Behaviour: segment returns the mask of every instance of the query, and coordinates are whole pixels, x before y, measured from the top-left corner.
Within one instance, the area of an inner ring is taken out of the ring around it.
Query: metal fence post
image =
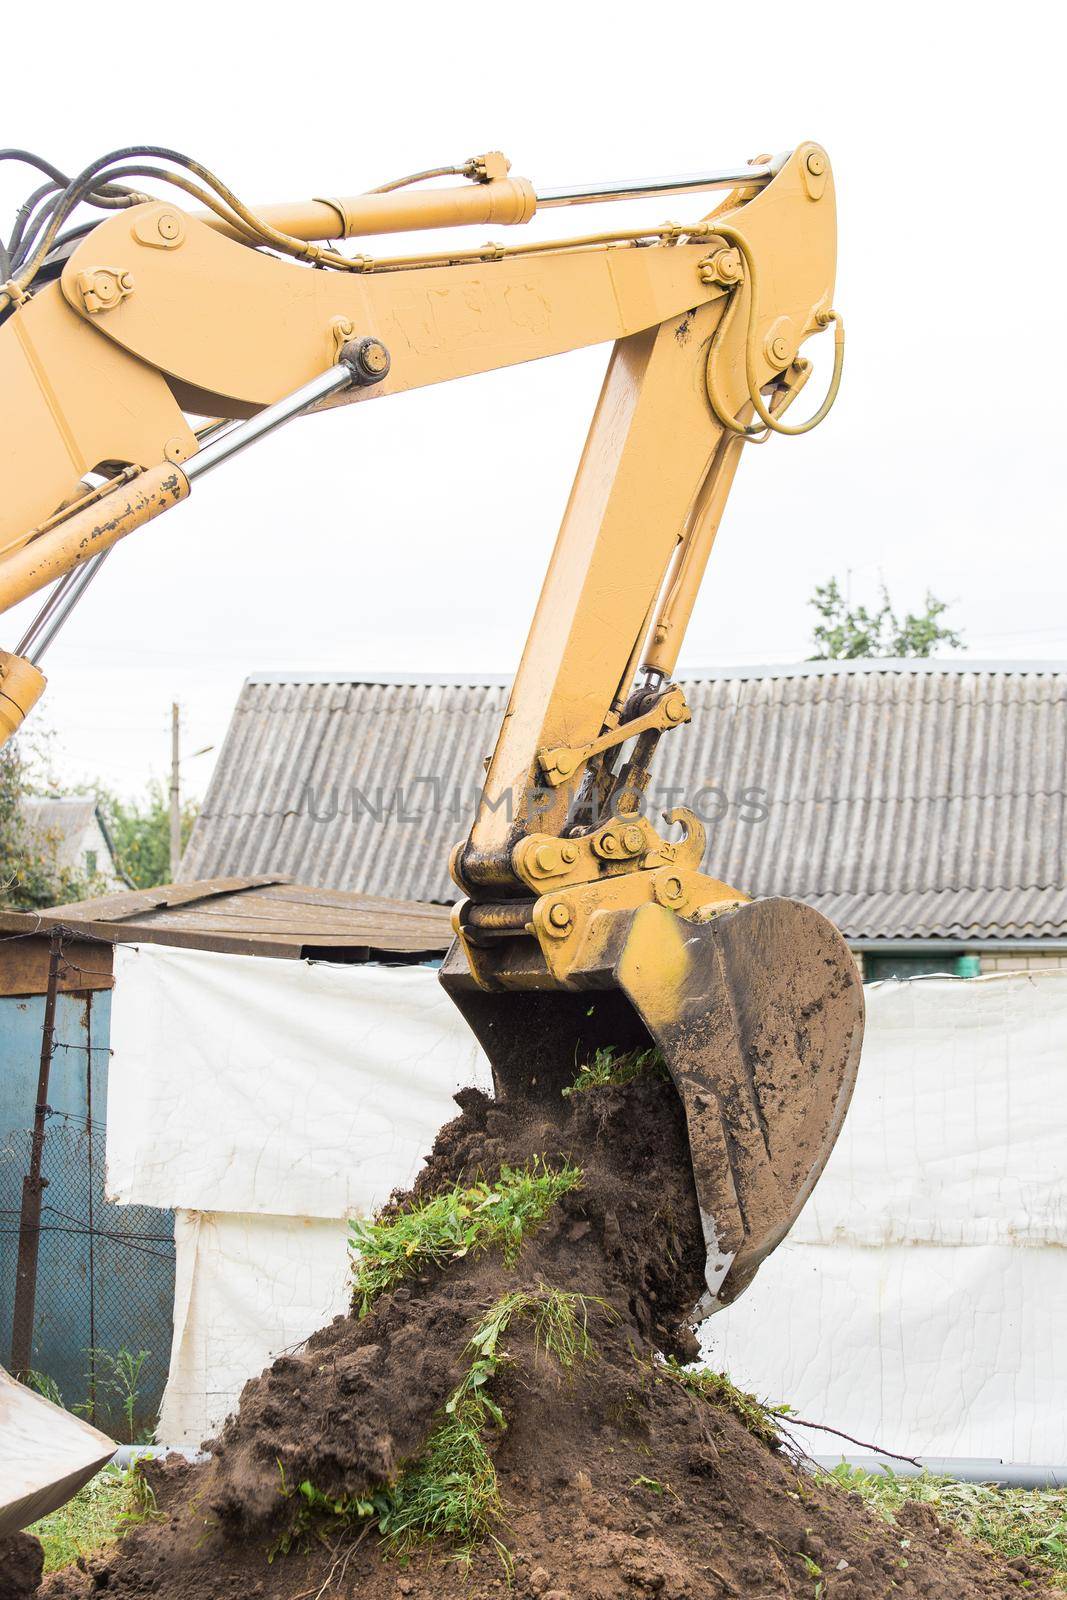
[[[48,1107],[47,1101],[54,1044],[56,1004],[62,947],[62,930],[56,927],[50,935],[50,955],[29,1171],[23,1180],[12,1331],[11,1364],[15,1376],[25,1375],[31,1365],[43,1190],[48,1183],[41,1173]]]

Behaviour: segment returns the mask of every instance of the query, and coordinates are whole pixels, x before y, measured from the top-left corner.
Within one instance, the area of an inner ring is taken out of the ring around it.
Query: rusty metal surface
[[[54,1380],[65,1402],[124,1441],[132,1437],[114,1384],[113,1364],[121,1349],[147,1352],[136,1383],[132,1436],[143,1437],[154,1429],[169,1359],[174,1303],[173,1214],[156,1208],[113,1204],[105,1196],[105,1162],[109,1008],[106,1000],[89,995],[67,996],[60,991],[55,1016],[55,1050],[48,1092],[47,1130],[39,1169],[43,1193],[35,1225],[37,1264],[29,1366]],[[4,1119],[0,1123],[0,1362],[11,1366],[16,1257],[24,1183],[33,1166],[33,1109],[38,1067],[22,1052],[23,1071],[9,1075]],[[32,1022],[15,1037],[41,1029],[44,1006],[39,998],[31,1008]],[[63,943],[64,963],[72,949]]]
[[[47,990],[49,967],[50,927],[37,914],[0,911],[0,996],[21,996],[44,995]],[[113,988],[113,953],[110,947],[75,936],[64,942],[64,960],[60,969],[58,987],[60,993],[86,993]]]
[[[59,975],[62,958],[62,935],[56,930],[50,937],[50,953],[31,1144],[27,1171],[23,1181],[18,1233],[18,1249],[11,1343],[11,1367],[15,1376],[22,1376],[30,1370],[39,1250],[42,1198],[48,1180],[41,1174],[45,1140],[49,1081],[55,1042],[55,1020]]]
[[[441,971],[441,982],[471,1025],[492,1065],[498,1095],[552,1099],[573,1079],[576,1064],[608,1044],[624,1051],[655,1041],[659,1045],[686,1110],[697,1198],[705,1231],[708,1293],[699,1310],[701,1316],[728,1303],[748,1285],[760,1263],[783,1239],[818,1179],[840,1130],[855,1082],[863,1030],[863,991],[856,965],[837,930],[810,908],[782,898],[752,903],[703,923],[681,919],[656,904],[615,915],[602,966],[581,974],[582,989],[493,992],[476,988],[459,949],[452,950]]]
[[[720,787],[731,801],[723,820],[710,826],[706,870],[759,894],[789,894],[815,905],[850,937],[1035,937],[1067,935],[1067,664],[907,661],[728,669],[681,677],[694,722],[660,744],[656,782],[691,792],[706,784]],[[291,872],[305,882],[420,899],[454,899],[445,863],[465,821],[431,806],[429,786],[414,784],[421,774],[436,776],[446,801],[458,788],[469,806],[508,696],[504,677],[426,682],[355,674],[343,681],[291,675],[246,683],[182,868],[188,878],[230,872]],[[353,775],[364,792],[405,790],[412,821],[351,812]],[[748,786],[764,788],[769,814],[763,823],[740,820],[739,795]],[[322,817],[336,794],[342,809],[328,821]],[[319,806],[319,818],[308,811],[308,785]]]

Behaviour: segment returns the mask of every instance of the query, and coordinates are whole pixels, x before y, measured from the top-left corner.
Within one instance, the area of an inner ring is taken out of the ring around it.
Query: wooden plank
[[[403,925],[403,919],[377,916],[369,917],[359,912],[334,910],[326,908],[295,908],[261,900],[253,901],[247,896],[222,897],[211,904],[153,912],[136,920],[142,924],[156,926],[216,926],[221,920],[245,922],[294,931],[316,927],[352,928],[369,920]]]
[[[446,928],[451,924],[448,911],[425,908],[415,915],[399,917],[390,912],[369,912],[363,909],[332,913],[321,908],[306,908],[303,915],[294,914],[293,907],[280,907],[269,901],[257,901],[253,904],[245,897],[226,898],[208,906],[197,906],[189,912],[181,910],[154,913],[138,920],[138,926],[218,929],[224,926],[233,929],[244,927],[295,934],[323,931],[357,932],[363,929],[391,930],[405,934],[417,928]]]
[[[360,907],[388,908],[400,911],[430,907],[434,909],[449,909],[435,907],[432,902],[397,900],[391,898],[305,885],[290,880],[270,890],[269,898],[305,905],[321,904],[355,908]],[[261,898],[260,891],[248,892],[247,899]]]
[[[307,947],[394,953],[443,952],[451,941],[450,908],[417,902],[404,902],[297,884],[286,876],[225,878],[123,893],[50,909],[39,915],[0,913],[0,932],[44,933],[57,924],[109,944],[146,942],[235,953],[256,953],[297,960]]]
[[[231,913],[221,910],[209,916],[198,916],[195,921],[166,917],[153,918],[140,924],[128,923],[122,925],[124,938],[135,938],[139,928],[159,933],[200,931],[205,935],[229,934],[323,943],[335,943],[347,940],[389,948],[417,948],[444,947],[451,940],[451,923],[448,917],[425,917],[403,921],[387,917],[350,916],[336,921],[303,921],[295,924],[293,918],[280,919]]]
[[[148,889],[126,891],[90,900],[70,903],[42,910],[41,917],[48,922],[59,921],[69,925],[76,921],[109,922],[120,921],[154,909],[186,905],[218,896],[236,893],[253,888],[285,883],[287,879],[281,876],[223,878],[188,884],[167,884]]]
[[[400,930],[389,926],[349,925],[342,930],[328,929],[303,929],[282,931],[245,922],[221,920],[209,928],[160,927],[156,924],[143,925],[123,924],[122,941],[134,943],[142,939],[191,947],[216,948],[219,939],[243,941],[259,945],[282,945],[290,947],[297,953],[306,946],[367,947],[389,951],[444,951],[452,939],[450,925],[418,925]]]

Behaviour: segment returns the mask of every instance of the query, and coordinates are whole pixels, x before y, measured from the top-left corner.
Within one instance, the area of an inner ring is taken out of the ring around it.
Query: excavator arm
[[[833,181],[826,153],[814,143],[735,171],[653,182],[537,192],[495,153],[467,164],[464,183],[437,190],[416,186],[251,211],[192,162],[202,212],[117,189],[114,179],[150,170],[137,163],[88,172],[80,192],[115,207],[105,221],[64,241],[56,226],[0,291],[0,611],[47,587],[51,591],[16,652],[0,656],[0,724],[10,734],[44,687],[39,659],[116,542],[187,497],[199,478],[292,417],[610,341],[614,349],[469,836],[453,851],[452,876],[464,893],[442,979],[485,1045],[503,1093],[556,1093],[580,1047],[660,1045],[685,1104],[708,1251],[709,1304],[731,1299],[790,1225],[827,1157],[847,1105],[857,1061],[863,1004],[854,966],[836,931],[804,906],[757,901],[701,872],[705,833],[693,812],[670,813],[683,837],[667,839],[643,812],[657,742],[691,718],[672,673],[745,441],[805,431],[826,416],[839,383],[844,334],[832,304],[837,234]],[[684,196],[691,222],[429,254],[345,256],[327,241],[469,224],[521,226],[540,209],[659,193]],[[803,424],[788,409],[809,376],[804,341],[836,323],[834,374],[825,400]],[[519,490],[535,463],[517,447],[510,465]],[[715,187],[728,194],[709,216],[693,196]]]

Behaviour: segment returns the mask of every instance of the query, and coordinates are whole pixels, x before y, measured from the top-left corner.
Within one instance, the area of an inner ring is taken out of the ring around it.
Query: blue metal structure
[[[174,1283],[173,1215],[153,1208],[113,1205],[103,1197],[111,993],[105,990],[57,994],[42,1169],[47,1185],[43,1194],[31,1360],[33,1370],[51,1381],[67,1406],[85,1405],[92,1419],[119,1438],[142,1437],[153,1427],[166,1377],[171,1342]],[[28,1170],[45,1008],[45,995],[0,995],[0,1361],[10,1366],[19,1227],[24,1178]],[[123,1351],[134,1361],[123,1381]]]

